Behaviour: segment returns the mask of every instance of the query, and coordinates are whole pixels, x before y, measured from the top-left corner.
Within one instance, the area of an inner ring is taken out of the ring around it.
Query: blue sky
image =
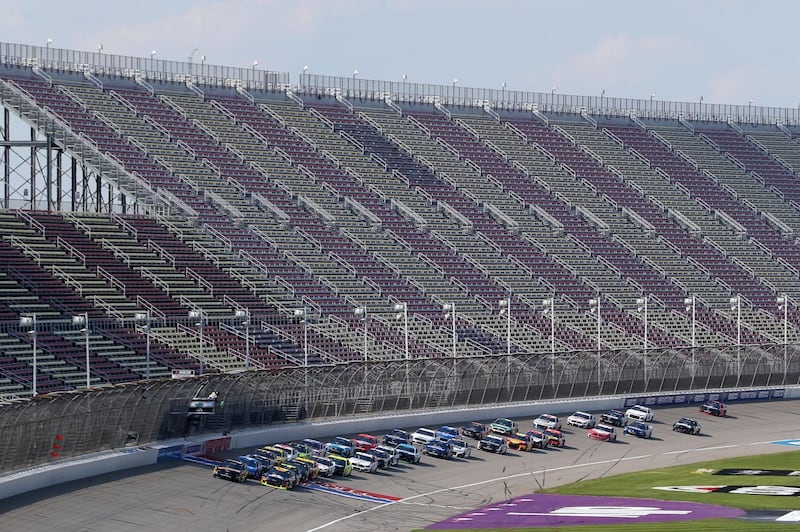
[[[796,56],[800,2],[788,0],[741,1],[737,0],[599,0],[549,1],[497,0],[492,2],[441,0],[140,0],[124,2],[92,0],[53,1],[37,2],[5,2],[0,20],[0,39],[6,42],[43,45],[52,37],[54,47],[94,51],[101,41],[105,52],[146,57],[155,49],[159,59],[186,60],[196,47],[195,61],[205,54],[207,63],[249,67],[257,59],[260,68],[290,72],[294,79],[306,64],[312,73],[350,77],[356,68],[361,78],[400,81],[404,73],[413,82],[449,84],[457,77],[460,86],[495,88],[548,92],[555,86],[560,94],[600,95],[648,99],[655,92],[656,99],[729,103],[789,107],[800,107],[800,76]]]

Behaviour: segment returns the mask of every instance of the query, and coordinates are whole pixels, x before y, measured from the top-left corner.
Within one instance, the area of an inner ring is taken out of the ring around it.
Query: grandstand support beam
[[[3,170],[2,175],[2,208],[26,208],[50,211],[60,209],[63,191],[61,176],[61,157],[63,152],[49,134],[43,140],[40,133],[32,126],[25,138],[14,138],[14,126],[19,125],[20,121],[13,117],[8,107],[3,107],[2,135],[0,137]]]

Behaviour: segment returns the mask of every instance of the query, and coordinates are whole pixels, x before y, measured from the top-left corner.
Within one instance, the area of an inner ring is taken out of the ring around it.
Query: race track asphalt
[[[643,440],[620,434],[616,444],[588,440],[585,430],[565,428],[567,448],[526,453],[513,451],[504,456],[490,454],[474,449],[471,459],[442,460],[426,456],[418,465],[403,465],[373,474],[355,473],[349,478],[334,477],[330,482],[344,487],[401,499],[394,502],[376,502],[302,487],[289,491],[267,488],[254,481],[238,484],[212,478],[209,466],[177,461],[115,473],[49,488],[0,501],[0,529],[18,532],[63,531],[123,532],[150,530],[179,532],[256,531],[406,531],[428,525],[464,511],[534,491],[583,479],[715,459],[787,451],[791,448],[768,442],[800,437],[800,401],[733,404],[727,417],[720,419],[698,413],[696,407],[665,408],[656,411],[653,440]],[[683,415],[698,419],[703,424],[703,435],[692,436],[671,432],[671,424]],[[517,421],[525,428],[530,426],[531,419]],[[558,413],[564,422],[568,413]]]

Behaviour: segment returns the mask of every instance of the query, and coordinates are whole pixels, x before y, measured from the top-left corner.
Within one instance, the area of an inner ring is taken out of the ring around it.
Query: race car
[[[483,439],[488,433],[488,428],[482,423],[473,421],[461,427],[461,431],[462,435],[478,440]]]
[[[376,472],[378,468],[378,459],[374,456],[365,452],[356,452],[353,457],[350,458],[350,462],[354,470],[372,473]]]
[[[463,458],[469,458],[471,455],[471,451],[472,447],[466,440],[460,439],[456,439],[448,440],[454,457]]]
[[[346,476],[350,476],[352,470],[352,466],[348,458],[346,457],[334,454],[330,454],[326,457],[333,462],[335,468],[333,473],[336,475]]]
[[[531,438],[533,448],[544,449],[548,448],[550,445],[550,439],[548,435],[543,431],[538,429],[531,429],[525,434]]]
[[[312,456],[325,456],[326,453],[324,444],[316,439],[307,438],[303,439],[301,443],[306,445],[310,452]]]
[[[653,420],[654,416],[653,410],[648,407],[640,405],[634,405],[625,412],[625,416],[628,420],[632,420],[648,422]]]
[[[712,415],[720,417],[725,417],[727,412],[727,406],[723,403],[719,401],[715,400],[709,400],[702,404],[700,408],[700,412],[706,413]]]
[[[505,435],[509,435],[518,431],[518,427],[516,422],[507,418],[497,418],[490,426],[490,431],[496,434]]]
[[[507,437],[506,441],[508,448],[521,451],[530,451],[533,447],[533,443],[531,437],[526,434],[516,433]]]
[[[546,429],[544,432],[549,439],[551,446],[558,447],[565,447],[565,438],[562,432],[563,431],[551,429]]]
[[[375,447],[364,452],[373,455],[377,459],[378,463],[378,469],[384,469],[389,467],[391,460],[391,456],[385,452]]]
[[[416,444],[425,445],[437,439],[436,431],[432,429],[421,427],[411,434],[411,441]]]
[[[701,424],[695,420],[687,417],[682,417],[676,422],[672,425],[672,430],[678,432],[695,435],[700,434],[701,430]]]
[[[298,457],[309,457],[312,455],[312,451],[310,447],[306,444],[301,442],[292,442],[287,445],[292,447],[296,452]]]
[[[398,458],[404,461],[415,464],[421,461],[422,454],[420,450],[414,445],[407,443],[402,443],[397,446],[396,449],[398,453]]]
[[[393,446],[382,444],[375,448],[385,453],[389,456],[389,466],[394,466],[398,464],[399,460],[399,455],[396,448]]]
[[[607,425],[623,427],[625,423],[625,413],[616,409],[615,409],[604,412],[601,416],[600,422]]]
[[[303,483],[309,481],[311,476],[311,471],[309,467],[306,463],[298,461],[299,460],[295,459],[283,463],[281,467],[295,471],[298,477],[299,482]]]
[[[434,440],[424,446],[423,453],[432,456],[439,458],[449,459],[452,455],[452,451],[448,442],[440,440]]]
[[[350,439],[340,436],[338,436],[329,442],[325,444],[326,453],[339,455],[348,458],[352,456],[354,451],[353,445]]]
[[[602,441],[612,442],[616,441],[616,431],[614,427],[602,424],[599,424],[591,429],[589,429],[587,434],[588,438],[597,440]]]
[[[275,448],[283,450],[285,454],[285,460],[291,460],[297,458],[300,454],[296,448],[288,444],[281,443],[277,443],[272,446]]]
[[[440,427],[436,432],[438,439],[445,441],[448,441],[454,438],[458,438],[460,435],[459,429],[454,427],[445,425]]]
[[[267,445],[256,449],[258,453],[274,456],[275,462],[278,466],[279,465],[288,459],[287,452],[283,449],[276,447],[272,445]]]
[[[243,455],[235,458],[244,465],[247,472],[247,478],[258,479],[268,468],[264,466],[264,463],[260,460],[248,455]]]
[[[213,468],[212,475],[215,478],[220,478],[236,482],[245,482],[248,476],[247,468],[241,461],[232,459],[227,459],[222,462]]]
[[[368,451],[378,446],[378,439],[374,435],[361,433],[356,436],[353,440],[353,443],[356,451]]]
[[[578,411],[570,415],[567,419],[567,424],[575,427],[588,429],[593,427],[596,423],[596,419],[594,415],[582,411]]]
[[[385,445],[396,446],[403,443],[410,443],[411,439],[410,434],[406,431],[398,428],[394,428],[388,433],[383,436],[382,441]]]
[[[651,438],[653,426],[640,421],[632,421],[624,427],[623,432],[625,434],[633,435],[639,438]]]
[[[320,473],[321,469],[318,463],[314,460],[313,456],[309,457],[299,457],[290,463],[300,462],[306,465],[309,470],[309,479],[312,480],[318,477]]]
[[[508,448],[504,437],[494,434],[489,434],[479,442],[478,448],[482,450],[499,454],[505,454]]]
[[[319,470],[319,475],[325,477],[330,477],[334,475],[336,471],[336,465],[333,460],[327,457],[319,456],[312,456],[313,460],[317,463]]]
[[[549,414],[542,414],[532,422],[535,429],[542,429],[540,430],[550,429],[561,430],[562,426],[560,419],[557,416]]]
[[[291,489],[298,484],[298,480],[294,472],[286,468],[277,466],[270,469],[260,477],[260,483],[263,485],[283,489]]]

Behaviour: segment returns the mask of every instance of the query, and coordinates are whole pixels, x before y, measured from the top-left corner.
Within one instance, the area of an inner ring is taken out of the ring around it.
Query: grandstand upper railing
[[[447,106],[517,110],[535,110],[542,113],[584,113],[599,116],[675,119],[761,124],[800,125],[800,108],[769,107],[746,104],[722,104],[660,100],[562,94],[555,91],[535,92],[465,87],[456,84],[442,85],[397,81],[386,81],[302,73],[294,90],[298,94],[339,96],[347,100],[367,99],[384,102],[441,104]],[[12,43],[0,43],[0,64],[41,68],[49,70],[135,78],[149,81],[187,83],[252,90],[285,91],[291,88],[289,73],[269,71],[253,67],[236,67],[206,64],[204,59],[200,61],[176,61],[110,54],[100,51],[90,52]]]
[[[284,72],[275,72],[252,67],[246,68],[206,64],[204,60],[200,62],[188,61],[173,61],[150,58],[119,55],[97,52],[88,52],[49,47],[9,43],[0,43],[0,64],[29,67],[37,67],[58,71],[82,73],[87,72],[95,76],[102,75],[138,78],[151,81],[184,83],[188,81],[197,84],[258,90],[285,91],[290,85],[289,73]]]
[[[534,92],[464,87],[456,85],[439,85],[398,81],[385,81],[348,77],[327,76],[306,73],[300,75],[295,90],[297,94],[339,96],[349,100],[363,99],[384,101],[388,98],[397,103],[439,103],[443,105],[482,108],[487,104],[493,109],[522,110],[536,110],[546,113],[586,113],[597,116],[628,117],[632,114],[639,118],[701,120],[705,121],[767,124],[800,125],[800,108],[768,107],[749,104],[745,105],[671,101],[664,100],[571,95],[552,92]]]

